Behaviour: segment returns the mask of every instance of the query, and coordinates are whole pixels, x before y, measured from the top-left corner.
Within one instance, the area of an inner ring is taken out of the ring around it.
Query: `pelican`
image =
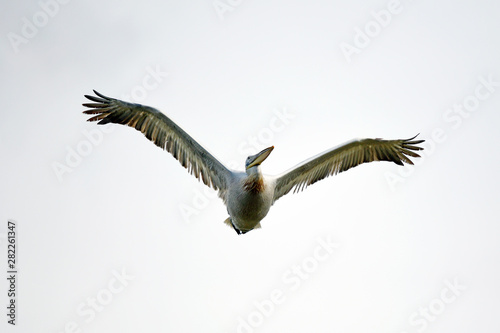
[[[299,164],[278,176],[264,176],[261,171],[261,165],[273,151],[274,145],[246,158],[244,172],[230,170],[213,156],[180,127],[157,109],[143,105],[130,103],[105,96],[94,90],[95,95],[85,95],[86,98],[95,103],[84,103],[83,106],[90,108],[82,112],[93,116],[87,120],[101,124],[115,123],[130,126],[141,132],[156,145],[172,154],[189,172],[206,185],[216,190],[226,206],[229,216],[224,222],[234,229],[239,235],[260,227],[260,221],[266,216],[274,202],[292,190],[299,192],[318,181],[364,163],[375,161],[390,161],[402,166],[404,163],[413,164],[409,157],[420,157],[415,151],[424,149],[417,146],[425,140],[415,140],[416,136],[409,139],[392,140],[372,139],[357,139],[327,150]]]

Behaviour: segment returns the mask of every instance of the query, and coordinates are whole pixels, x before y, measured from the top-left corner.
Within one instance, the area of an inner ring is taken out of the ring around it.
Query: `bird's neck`
[[[245,190],[252,192],[263,192],[265,187],[264,180],[261,172],[259,166],[255,166],[247,170],[247,175],[249,175],[245,178],[243,186]]]

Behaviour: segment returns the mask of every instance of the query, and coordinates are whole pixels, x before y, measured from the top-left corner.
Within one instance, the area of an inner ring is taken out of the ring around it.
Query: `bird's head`
[[[254,155],[248,156],[245,163],[245,167],[248,174],[250,168],[254,167],[259,166],[270,154],[274,148],[274,146],[265,149],[258,153]]]

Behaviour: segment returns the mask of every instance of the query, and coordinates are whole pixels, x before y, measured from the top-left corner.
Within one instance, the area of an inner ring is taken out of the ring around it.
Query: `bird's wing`
[[[425,140],[414,140],[416,136],[412,138],[404,140],[393,140],[371,139],[354,140],[328,150],[301,163],[295,167],[280,175],[276,179],[274,195],[274,201],[286,194],[294,187],[294,193],[301,191],[310,185],[329,176],[342,172],[361,164],[376,161],[391,161],[399,165],[403,165],[403,163],[414,164],[407,156],[416,157],[421,157],[413,151],[424,149],[417,146]]]
[[[98,124],[116,123],[126,125],[134,128],[142,132],[148,139],[161,148],[169,152],[192,174],[208,186],[223,192],[227,187],[231,171],[227,168],[214,157],[181,128],[165,115],[156,109],[144,105],[129,103],[116,99],[107,97],[94,90],[94,93],[98,96],[85,95],[86,98],[97,103],[86,103],[82,105],[91,109],[84,111],[85,114],[95,115],[87,121],[99,121]]]

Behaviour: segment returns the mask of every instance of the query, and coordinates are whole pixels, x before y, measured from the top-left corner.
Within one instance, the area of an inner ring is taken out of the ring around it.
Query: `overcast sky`
[[[500,4],[486,1],[267,1],[259,0],[149,1],[91,1],[45,0],[1,3],[0,78],[2,120],[0,124],[0,236],[2,276],[7,275],[7,226],[9,219],[17,223],[16,328],[7,323],[8,282],[0,278],[1,332],[347,332],[498,332],[500,305],[500,229],[498,219],[498,148],[500,112]],[[278,174],[309,157],[356,137],[407,138],[420,133],[425,149],[415,165],[403,168],[391,163],[369,163],[320,182],[298,194],[288,194],[274,205],[259,229],[239,236],[222,222],[228,217],[222,201],[181,167],[177,161],[132,129],[117,125],[98,126],[87,122],[81,105],[93,89],[112,97],[153,106],[161,110],[228,166],[242,170],[246,157],[274,144],[275,149],[262,166],[264,174]]]

